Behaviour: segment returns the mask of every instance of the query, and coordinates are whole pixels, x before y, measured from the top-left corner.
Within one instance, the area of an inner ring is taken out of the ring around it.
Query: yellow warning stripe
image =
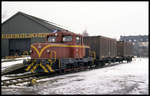
[[[54,71],[51,66],[54,65],[52,64],[56,62],[54,62],[50,59],[48,59],[48,60],[50,64],[51,65],[46,64],[46,65],[51,72],[55,72]]]
[[[33,67],[34,62],[33,62],[24,70],[28,71],[31,67],[32,65]]]
[[[58,44],[54,44],[50,46],[53,47],[74,47],[85,48],[89,48],[89,46],[81,45],[62,45]]]
[[[51,59],[48,59],[49,62],[52,67],[52,65],[53,63]]]
[[[33,74],[34,70],[41,64],[38,64],[34,66],[31,71]]]
[[[44,71],[45,72],[49,73],[48,72],[48,71],[45,67],[45,65],[44,67],[41,63],[36,65],[32,68],[31,72],[35,72],[34,71],[39,65]]]
[[[31,48],[35,49],[35,50],[39,56],[40,58],[40,53],[42,52],[39,52],[37,48],[35,46],[31,45]]]
[[[52,50],[50,53],[50,58],[53,58],[52,57],[52,53],[54,53],[54,58],[53,56],[54,60],[53,62],[51,59],[48,59],[51,61],[48,61],[54,63],[56,62],[56,51]],[[51,64],[52,63],[50,63],[50,64]]]
[[[46,67],[41,64],[39,65],[43,68],[44,72],[48,73],[48,70],[45,68]]]
[[[35,50],[37,53],[39,57],[40,57],[44,50],[49,47],[74,47],[85,48],[89,48],[89,46],[85,46],[77,45],[64,45],[55,44],[51,45],[48,45],[42,48],[40,52],[38,50],[35,46],[31,45],[31,48],[35,49]]]
[[[50,72],[54,72],[54,71],[49,64],[46,64],[46,65],[50,71]]]

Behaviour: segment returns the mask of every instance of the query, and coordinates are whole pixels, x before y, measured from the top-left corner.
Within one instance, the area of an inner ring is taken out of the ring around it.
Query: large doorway
[[[23,55],[25,51],[28,51],[28,53],[30,49],[31,39],[10,39],[9,42],[9,54],[10,56],[19,55]]]

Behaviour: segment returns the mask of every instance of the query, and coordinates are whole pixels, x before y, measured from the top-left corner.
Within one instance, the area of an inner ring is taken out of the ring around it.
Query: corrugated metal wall
[[[50,33],[53,31],[46,29],[48,28],[43,27],[42,25],[38,24],[35,22],[19,14],[17,15],[13,18],[9,20],[3,24],[2,25],[2,32],[0,33],[5,34],[15,34],[30,33]],[[9,39],[2,39],[1,42],[1,54],[2,58],[4,56],[8,56],[10,54],[9,51],[10,46],[12,46],[9,41]],[[36,42],[40,42],[45,41],[45,38],[31,38],[30,42],[32,43]],[[22,38],[15,41],[16,43],[17,41],[19,45],[21,43],[18,41],[22,40]],[[11,44],[13,42],[12,40]]]
[[[22,55],[24,51],[29,51],[30,49],[31,39],[9,39],[9,53],[10,51],[9,55],[15,55],[16,52],[18,55],[21,55],[22,52]]]

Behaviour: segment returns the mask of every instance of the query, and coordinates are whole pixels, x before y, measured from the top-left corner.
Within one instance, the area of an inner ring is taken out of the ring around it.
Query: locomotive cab
[[[52,43],[60,43],[64,44],[77,45],[83,45],[83,36],[81,35],[66,31],[57,31],[59,32],[52,33],[48,35],[47,34],[46,40],[47,42]]]

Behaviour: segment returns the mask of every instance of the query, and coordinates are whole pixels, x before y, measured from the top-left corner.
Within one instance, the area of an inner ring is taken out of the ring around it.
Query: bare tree
[[[86,29],[85,29],[82,34],[84,36],[89,36],[89,35]]]

